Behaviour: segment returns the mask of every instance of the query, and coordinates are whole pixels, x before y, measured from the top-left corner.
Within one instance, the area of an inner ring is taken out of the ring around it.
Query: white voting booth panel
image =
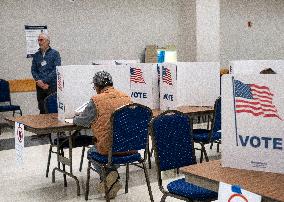
[[[199,106],[214,106],[215,100],[219,97],[220,93],[220,62],[177,62],[178,94],[179,99],[178,104],[180,106],[184,105]]]
[[[222,146],[222,166],[242,169],[280,173],[284,173],[284,160],[283,156],[284,136],[284,76],[277,74],[263,74],[253,75],[249,74],[247,75],[224,75],[222,78]]]
[[[152,109],[160,108],[159,107],[159,94],[158,77],[157,64],[145,63],[134,63],[132,64],[125,64],[129,67],[130,77],[130,95],[133,102],[139,103],[147,106]]]
[[[121,64],[129,64],[136,63],[140,63],[140,60],[138,59],[134,60],[113,60],[116,62],[114,63],[118,65]]]
[[[91,65],[115,65],[115,60],[93,60],[91,63]]]
[[[270,68],[274,70],[277,74],[284,74],[284,60],[238,60],[234,61],[230,61],[230,73],[233,74],[257,74],[261,71],[265,69]]]
[[[129,68],[124,65],[116,66],[118,65],[71,65],[69,66],[63,66],[57,67],[57,77],[58,83],[57,87],[58,97],[58,107],[59,119],[63,120],[67,118],[73,117],[76,109],[83,104],[89,101],[91,97],[97,93],[93,88],[92,80],[95,73],[99,71],[104,70],[110,73],[113,79],[114,87],[128,94],[130,93],[129,84]]]
[[[94,60],[89,64],[96,65],[119,65],[123,64],[136,63],[140,63],[140,60],[139,59],[133,60],[124,60],[118,59],[120,60]]]
[[[220,64],[217,62],[178,62],[176,63],[162,63],[160,66],[161,75],[160,77],[161,83],[160,88],[161,94],[160,101],[161,109],[174,109],[179,106],[189,105],[194,106],[213,106],[216,100],[220,94]],[[163,77],[165,80],[165,74],[168,79],[172,81],[172,86],[165,82],[163,82]],[[170,75],[166,71],[170,70]]]

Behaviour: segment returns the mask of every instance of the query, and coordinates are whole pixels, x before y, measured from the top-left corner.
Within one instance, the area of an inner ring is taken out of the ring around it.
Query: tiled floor
[[[15,149],[2,150],[0,145],[0,166],[0,202],[33,201],[85,201],[84,197],[86,177],[86,160],[84,161],[82,173],[78,171],[81,152],[81,148],[77,148],[73,150],[73,169],[74,173],[80,181],[81,193],[80,197],[76,195],[76,188],[75,181],[67,176],[68,187],[63,187],[63,178],[60,173],[56,173],[56,183],[51,183],[51,172],[49,178],[45,178],[45,173],[49,144],[25,147],[24,152],[24,163],[21,165],[17,165],[15,158]],[[140,202],[150,201],[144,175],[143,171],[134,167],[130,167],[129,193],[125,194],[123,189],[120,190],[117,197],[113,201],[129,201]],[[91,177],[89,201],[104,201],[104,197],[96,192],[95,185],[99,180],[98,175],[91,171]],[[155,201],[159,201],[162,195],[158,188],[156,176],[156,170],[154,166],[149,170],[153,195]],[[14,137],[12,129],[5,129],[1,136],[0,142],[8,138]],[[173,171],[171,172],[163,173],[163,178],[168,181],[177,177],[182,177],[182,175],[178,176]],[[207,150],[211,159],[220,158],[220,154],[216,153],[216,146],[211,150],[208,148]],[[122,183],[125,179],[125,167],[121,167],[119,170]],[[51,163],[51,169],[56,165],[56,158],[54,154]],[[168,197],[166,201],[180,201],[176,199]],[[199,151],[196,151],[197,158],[199,161]],[[26,141],[37,141],[26,138]],[[26,137],[32,134],[26,133]],[[29,144],[27,145],[36,145],[36,143]]]

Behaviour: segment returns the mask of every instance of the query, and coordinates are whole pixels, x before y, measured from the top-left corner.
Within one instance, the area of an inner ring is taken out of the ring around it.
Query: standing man
[[[33,77],[36,82],[37,99],[38,103],[38,107],[40,111],[40,115],[45,113],[44,106],[44,99],[49,95],[57,91],[57,83],[56,66],[60,66],[61,64],[61,60],[59,52],[55,50],[50,47],[50,39],[48,35],[44,33],[41,33],[38,37],[39,50],[37,51],[33,57],[31,69],[31,72]]]

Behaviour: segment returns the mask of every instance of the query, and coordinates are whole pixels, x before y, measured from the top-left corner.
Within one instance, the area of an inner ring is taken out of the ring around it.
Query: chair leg
[[[200,159],[200,163],[202,163],[203,159],[203,151],[201,147],[201,154]]]
[[[150,182],[148,172],[146,167],[145,162],[142,161],[141,163],[142,163],[145,176],[147,184],[149,194],[151,202],[154,202],[153,195],[152,194]]]
[[[66,174],[63,174],[64,180],[64,187],[68,187],[67,186]],[[63,169],[64,172],[65,170],[65,165],[66,164],[62,163]],[[63,149],[61,149],[61,153],[64,158],[64,153]]]
[[[50,164],[52,149],[52,145],[50,145],[49,151],[47,164],[46,173],[46,177],[48,177]]]
[[[213,146],[213,142],[211,142],[210,147],[211,150]]]
[[[90,175],[91,161],[88,161],[87,174],[86,187],[85,196],[85,200],[88,200],[89,191],[89,187]]]
[[[85,150],[85,146],[83,146],[81,157],[80,165],[79,169],[80,173],[82,171],[82,167],[83,163]]]
[[[219,153],[220,152],[219,148],[220,144],[220,142],[217,142],[217,152]]]
[[[168,194],[163,194],[162,199],[161,197],[161,202],[165,202],[167,195]]]
[[[128,188],[129,174],[129,165],[127,162],[126,167],[126,176],[125,189],[125,193],[128,193]]]
[[[150,148],[148,145],[148,152],[147,150],[148,154],[148,164],[150,170],[151,168],[151,163],[152,151],[151,153]],[[152,149],[151,148],[151,150],[152,150]]]
[[[206,150],[204,144],[202,147],[204,155],[206,162],[210,161],[209,160]]]

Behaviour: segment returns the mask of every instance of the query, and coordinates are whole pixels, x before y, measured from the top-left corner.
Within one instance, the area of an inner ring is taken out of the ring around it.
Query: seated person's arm
[[[77,125],[86,127],[90,127],[91,123],[96,119],[97,113],[96,107],[92,100],[90,100],[90,101],[87,105],[83,112],[82,111],[79,115],[75,115],[74,120],[73,118],[73,123]]]

